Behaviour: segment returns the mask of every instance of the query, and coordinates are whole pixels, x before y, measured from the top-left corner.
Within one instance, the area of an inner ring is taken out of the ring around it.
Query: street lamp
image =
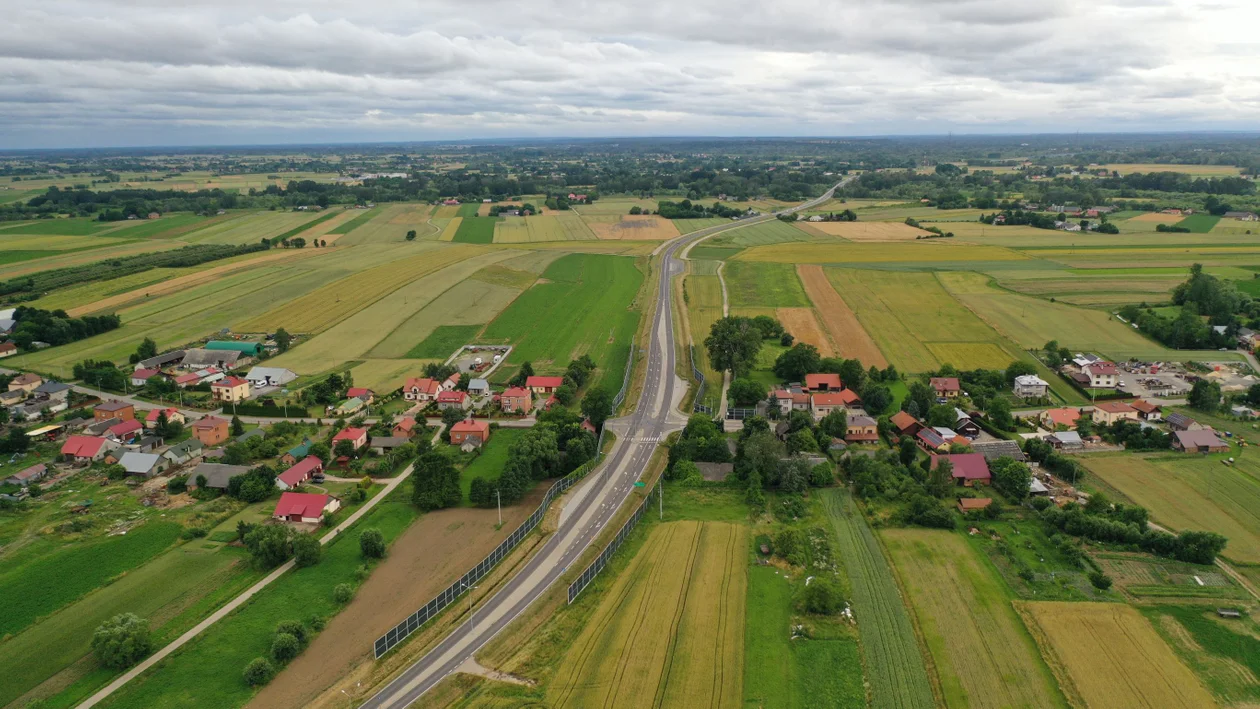
[[[478,588],[477,586],[469,586],[461,580],[460,584],[462,588],[468,590],[469,608],[469,613],[471,614],[473,610],[473,597],[472,592]]]

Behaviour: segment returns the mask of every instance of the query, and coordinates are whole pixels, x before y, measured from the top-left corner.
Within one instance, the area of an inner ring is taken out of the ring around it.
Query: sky
[[[303,2],[51,0],[27,4],[9,0],[0,29],[0,149],[446,140],[519,137],[896,135],[901,134],[1253,130],[1260,127],[1260,3],[1255,0],[765,0],[615,1],[517,0]]]

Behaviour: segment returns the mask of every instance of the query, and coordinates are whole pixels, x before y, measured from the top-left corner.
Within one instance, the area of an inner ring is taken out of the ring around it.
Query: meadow
[[[1143,609],[1144,613],[1164,639],[1222,705],[1244,707],[1253,706],[1260,698],[1260,626],[1253,618],[1242,618],[1227,625],[1217,618],[1213,607],[1201,605],[1162,605]]]
[[[853,610],[856,617],[871,690],[873,709],[931,709],[935,704],[930,677],[919,648],[911,618],[902,600],[898,584],[877,540],[846,489],[833,488],[822,492],[824,505],[839,544],[838,551],[852,589]]]
[[[503,471],[508,459],[508,451],[513,442],[521,438],[526,431],[526,429],[500,428],[492,433],[488,441],[479,451],[477,456],[460,470],[460,485],[465,506],[471,504],[468,498],[471,485],[474,479],[496,480]]]
[[[624,707],[687,706],[740,707],[743,691],[741,670],[748,541],[746,527],[730,523],[681,521],[657,525],[624,573],[620,574],[560,664],[547,693],[548,705],[556,708],[600,706]]]
[[[923,639],[931,653],[947,707],[1068,707],[1030,635],[1011,606],[1011,596],[999,578],[980,560],[959,533],[916,529],[890,529],[880,532],[915,611]]]
[[[293,235],[300,233],[302,227],[309,227],[315,220],[327,217],[333,213],[322,214],[318,213],[283,211],[267,212],[247,212],[238,217],[214,223],[181,236],[179,240],[190,243],[235,244],[256,243],[264,238],[273,238],[289,232]]]
[[[705,403],[715,408],[720,402],[722,375],[710,365],[704,342],[714,323],[722,317],[723,313],[721,288],[717,275],[687,275],[684,285],[686,296],[686,313],[695,347],[696,365],[706,379]]]
[[[1142,615],[1127,605],[1107,603],[1022,602],[1018,607],[1040,645],[1043,653],[1058,676],[1066,694],[1077,699],[1080,705],[1137,709],[1142,707],[1195,708],[1217,706],[1213,699],[1186,666],[1182,664]]]
[[[812,304],[806,296],[793,266],[789,264],[733,261],[726,264],[724,272],[731,308],[761,307],[776,308],[785,307],[808,307]]]
[[[821,238],[807,233],[791,224],[776,219],[746,225],[718,235],[705,242],[709,247],[739,247],[739,248],[800,242],[835,241],[829,238]],[[720,220],[725,224],[730,220]],[[698,221],[696,220],[678,220],[682,221]]]
[[[416,359],[435,359],[444,360],[459,348],[466,344],[473,342],[484,326],[482,323],[471,325],[440,325],[434,328],[428,336],[414,347],[405,353],[405,357]]]
[[[684,219],[672,220],[673,224],[680,234],[688,234],[709,227],[729,223],[730,219],[716,218],[705,218],[701,219]]]

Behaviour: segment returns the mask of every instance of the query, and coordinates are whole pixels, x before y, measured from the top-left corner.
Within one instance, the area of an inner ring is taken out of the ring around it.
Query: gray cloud
[[[8,9],[0,33],[0,148],[181,143],[238,143],[276,140],[411,140],[522,135],[791,134],[1254,127],[1260,117],[1260,79],[1253,71],[1260,49],[1248,33],[1260,11],[1244,0],[1044,0],[1040,2],[901,0],[841,4],[819,0],[694,0],[685,5],[657,0],[594,4],[569,0],[427,0],[417,3],[295,1],[190,3],[51,0]]]

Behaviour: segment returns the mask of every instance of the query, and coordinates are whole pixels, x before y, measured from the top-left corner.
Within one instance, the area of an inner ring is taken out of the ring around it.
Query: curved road
[[[676,239],[664,250],[664,264],[652,326],[645,385],[632,415],[608,423],[619,436],[615,448],[600,472],[574,494],[562,516],[559,528],[525,567],[441,642],[361,706],[371,709],[401,709],[415,703],[422,695],[462,665],[544,593],[580,557],[629,496],[661,438],[686,424],[686,417],[677,408],[688,385],[675,375],[675,341],[671,301],[671,279],[682,272],[684,263],[676,257],[680,249],[714,234],[776,218],[769,215],[703,229]],[[828,200],[843,181],[820,197],[780,213],[787,213],[810,208]]]

